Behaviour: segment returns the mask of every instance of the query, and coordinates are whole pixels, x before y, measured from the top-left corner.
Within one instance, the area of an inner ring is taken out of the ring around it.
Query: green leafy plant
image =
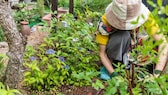
[[[29,57],[24,64],[30,69],[24,73],[25,78],[24,81],[26,85],[30,85],[34,89],[42,90],[43,89],[50,89],[55,86],[59,86],[64,84],[64,81],[68,74],[68,70],[64,68],[65,64],[57,58],[58,57],[54,55],[55,51],[53,49],[49,49],[47,50],[38,52],[37,55],[31,56],[30,57],[31,53],[30,51]],[[39,48],[39,50],[42,49],[44,48]],[[31,49],[33,48],[29,49],[29,50],[33,50]]]
[[[140,85],[141,85],[141,92],[145,94],[143,95],[164,95],[168,94],[168,90],[167,85],[168,85],[166,81],[168,80],[168,76],[167,75],[163,75],[159,77],[155,77],[152,75],[148,76],[147,76],[142,80],[137,83]]]
[[[92,79],[98,75],[97,66],[96,62],[97,62],[99,58],[98,57],[97,50],[98,48],[94,38],[93,34],[95,31],[95,27],[94,27],[90,25],[82,19],[76,20],[75,20],[71,14],[67,14],[66,16],[61,18],[59,21],[55,20],[56,22],[51,24],[51,26],[56,27],[54,26],[58,27],[56,32],[51,29],[51,35],[47,38],[44,39],[44,43],[41,44],[37,49],[33,49],[33,47],[27,47],[25,57],[25,67],[29,69],[24,74],[25,76],[24,81],[26,85],[30,86],[34,89],[42,90],[43,89],[50,89],[56,86],[58,87],[64,85],[85,86],[92,85]]]
[[[86,5],[87,6],[88,6],[91,11],[104,12],[105,7],[113,0],[99,1],[101,0],[74,0],[74,8],[75,10],[79,10],[81,12],[85,12]],[[68,0],[64,1],[66,0],[62,0],[58,1],[59,3],[58,2],[59,5],[57,6],[62,7],[69,8],[69,1]]]
[[[108,81],[108,87],[106,89],[105,95],[116,95],[120,93],[122,95],[128,95],[128,90],[127,92],[128,88],[128,83],[126,79],[120,76],[118,77],[113,78],[109,80]]]
[[[21,21],[28,21],[29,15],[30,14],[29,9],[28,11],[26,7],[28,6],[28,5],[24,3],[19,3],[17,6],[21,9],[17,10],[14,10],[13,13],[14,19],[16,20],[16,24],[17,23]]]
[[[5,87],[3,84],[3,83],[0,82],[0,95],[17,95],[15,94],[19,95],[23,95],[16,89],[10,89],[7,85],[7,90]]]
[[[67,82],[70,84],[73,84],[75,86],[82,86],[80,87],[85,86],[90,86],[92,82],[92,79],[98,75],[99,73],[96,71],[92,72],[94,71],[85,72],[87,71],[85,71],[78,73],[75,71],[72,72],[72,77],[70,77],[70,80],[69,78]]]
[[[91,11],[104,12],[104,10],[108,4],[110,4],[112,0],[101,1],[99,0],[76,0],[74,1],[75,5],[74,5],[77,10],[84,11],[86,6],[88,6]]]
[[[20,22],[23,21],[29,22],[29,24],[32,28],[33,25],[41,22],[41,14],[40,13],[42,12],[39,12],[39,9],[36,3],[32,3],[31,5],[23,3],[20,3],[18,4],[19,8],[18,10],[14,10],[13,13],[14,18],[17,25],[19,26]],[[38,13],[40,14],[37,14]]]
[[[65,94],[59,93],[56,95],[63,95]]]
[[[92,83],[92,88],[93,86],[96,90],[100,89],[104,89],[105,87],[103,82],[98,79],[97,79],[95,83]]]

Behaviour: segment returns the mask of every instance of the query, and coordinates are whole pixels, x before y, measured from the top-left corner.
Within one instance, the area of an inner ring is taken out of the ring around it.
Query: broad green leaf
[[[168,17],[168,5],[166,5],[165,7],[165,11],[167,12],[165,12]]]
[[[141,94],[142,90],[140,88],[140,84],[139,85],[138,83],[136,87],[132,89],[134,95],[142,95],[142,92]]]
[[[105,95],[115,95],[117,91],[117,88],[115,87],[108,87],[106,90]]]
[[[59,93],[56,95],[64,95],[66,94]]]
[[[60,76],[59,79],[61,84],[63,84],[64,77],[62,76]]]
[[[156,4],[151,0],[147,0],[147,3],[153,7],[156,7]]]
[[[1,81],[0,84],[0,89],[4,89],[5,87]]]
[[[157,3],[159,7],[162,7],[162,0],[157,0]]]
[[[0,89],[0,95],[7,95],[7,91],[4,89]]]
[[[58,72],[60,70],[62,66],[60,64],[56,64],[57,70]]]
[[[60,56],[62,52],[63,51],[59,50],[56,52],[57,56]]]
[[[18,90],[14,89],[10,90],[8,90],[7,93],[7,95],[17,95],[15,94],[19,95],[22,95]],[[1,95],[1,94],[0,93],[0,95]]]
[[[92,87],[94,87],[97,91],[99,88],[103,89],[104,87],[103,82],[97,79],[96,82],[97,83],[92,83]]]

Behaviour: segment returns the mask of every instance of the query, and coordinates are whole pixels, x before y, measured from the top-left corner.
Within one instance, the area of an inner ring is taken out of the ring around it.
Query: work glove
[[[104,66],[100,68],[100,78],[104,80],[108,80],[119,75],[117,72],[114,72],[111,74],[110,75]]]
[[[110,75],[110,78],[112,78],[120,75],[116,72],[114,72]]]
[[[160,70],[154,70],[154,77],[159,77],[162,71]]]

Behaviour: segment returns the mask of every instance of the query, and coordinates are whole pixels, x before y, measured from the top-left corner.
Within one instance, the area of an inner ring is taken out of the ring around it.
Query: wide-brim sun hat
[[[143,4],[141,0],[113,0],[112,3],[110,3],[107,7],[105,11],[107,20],[109,24],[115,28],[122,30],[131,30],[139,27],[147,20],[150,13],[149,9]]]

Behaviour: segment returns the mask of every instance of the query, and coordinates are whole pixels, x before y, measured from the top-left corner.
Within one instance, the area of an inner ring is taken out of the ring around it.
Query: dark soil
[[[66,86],[62,86],[60,89],[60,93],[61,92],[66,95],[104,95],[103,92],[104,94],[104,90],[102,89],[96,90],[92,87],[91,86],[81,87],[80,87]]]
[[[27,87],[23,86],[21,86],[23,84],[20,84],[20,86],[19,88],[21,89],[19,89],[21,93],[23,94],[21,95],[58,95],[56,94],[61,93],[61,95],[63,94],[64,95],[104,95],[105,90],[103,89],[95,90],[97,89],[95,89],[91,86],[78,87],[72,86],[62,86],[55,90],[55,89],[50,90],[52,91],[45,91],[47,90],[41,91],[39,91],[33,90]],[[106,84],[105,84],[106,86],[108,85]]]

